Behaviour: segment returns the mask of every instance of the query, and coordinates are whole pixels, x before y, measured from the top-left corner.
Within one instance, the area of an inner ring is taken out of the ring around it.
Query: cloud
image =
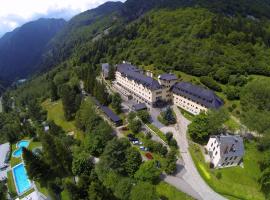
[[[41,17],[56,18],[63,18],[67,20],[73,16],[79,13],[89,9],[94,8],[108,0],[7,0],[0,0],[0,36],[6,32],[11,31],[15,28],[29,21],[37,19]]]

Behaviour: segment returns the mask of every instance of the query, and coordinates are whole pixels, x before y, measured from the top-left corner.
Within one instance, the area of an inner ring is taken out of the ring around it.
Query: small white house
[[[214,168],[220,168],[236,166],[240,164],[241,164],[243,156],[244,156],[244,149],[243,140],[241,136],[231,135],[221,135],[217,136],[211,136],[206,147],[207,150],[210,157],[210,162],[213,164]]]

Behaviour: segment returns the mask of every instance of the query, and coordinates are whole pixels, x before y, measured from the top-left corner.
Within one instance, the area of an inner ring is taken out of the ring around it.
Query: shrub
[[[222,178],[222,174],[223,173],[219,172],[216,174],[216,178],[220,180]]]
[[[159,121],[165,125],[175,124],[176,123],[176,119],[173,112],[171,108],[167,108],[169,109],[166,109],[166,111],[162,112],[158,119],[159,119]]]
[[[152,134],[149,132],[147,132],[146,135],[146,139],[151,139],[152,138]]]
[[[207,76],[204,76],[200,77],[201,84],[202,83],[209,88],[218,92],[221,92],[222,90],[221,86],[211,77]]]

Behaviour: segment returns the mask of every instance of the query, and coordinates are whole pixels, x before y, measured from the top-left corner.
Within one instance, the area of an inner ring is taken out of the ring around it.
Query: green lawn
[[[61,200],[70,200],[69,195],[67,191],[68,190],[63,190],[61,193]]]
[[[13,198],[17,196],[17,194],[15,184],[13,178],[12,171],[9,171],[7,174],[8,178],[7,181],[9,193],[10,193],[11,197],[13,197]]]
[[[192,200],[193,198],[182,192],[178,190],[174,187],[164,182],[160,182],[156,187],[157,192],[160,197],[164,197],[168,200]]]
[[[17,165],[22,162],[21,158],[19,157],[20,158],[16,158],[12,156],[13,152],[17,149],[16,144],[12,144],[11,151],[11,156],[10,163],[11,167],[13,167]]]
[[[194,121],[193,120],[195,116],[196,115],[194,115],[179,107],[178,108],[183,116],[190,121]]]
[[[190,145],[190,152],[192,157],[199,172],[206,182],[217,192],[225,196],[230,199],[262,200],[265,199],[263,195],[260,191],[259,185],[257,181],[259,177],[260,173],[258,162],[263,157],[262,153],[257,151],[255,142],[245,143],[244,168],[238,167],[234,167],[214,170],[209,168],[209,164],[206,164],[200,148],[195,144]],[[222,174],[221,180],[216,177],[216,176],[218,172]]]
[[[23,194],[24,195],[20,196],[20,199],[22,199],[30,194],[35,191],[33,188],[31,189]]]
[[[31,141],[31,143],[29,145],[28,149],[32,151],[34,149],[42,146],[41,143],[42,142],[37,142]]]
[[[82,132],[76,128],[75,123],[74,121],[66,121],[64,117],[63,106],[61,101],[51,102],[49,101],[51,100],[46,100],[46,101],[42,103],[42,107],[46,110],[48,111],[48,117],[47,115],[48,120],[53,120],[57,125],[62,127],[66,132],[74,132],[77,139],[83,140],[84,137]]]
[[[153,124],[147,123],[146,125],[153,131],[165,142],[167,141],[166,138],[165,134],[161,131],[155,126]]]
[[[230,116],[229,121],[228,119],[225,123],[225,127],[226,125],[228,129],[232,131],[236,131],[240,129],[241,127],[241,125],[231,117]]]
[[[35,182],[36,185],[39,191],[46,196],[48,196],[48,191],[46,187],[42,187],[38,182]]]

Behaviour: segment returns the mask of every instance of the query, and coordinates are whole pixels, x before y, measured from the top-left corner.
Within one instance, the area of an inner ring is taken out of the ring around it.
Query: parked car
[[[132,140],[132,144],[137,145],[139,145],[139,141],[137,140],[133,141]]]
[[[121,130],[124,131],[128,131],[129,129],[129,128],[125,126],[126,127],[122,127]],[[131,135],[133,134],[128,134]]]
[[[148,151],[148,148],[143,146],[140,146],[140,150],[144,151]]]
[[[149,153],[147,153],[144,155],[148,158],[146,159],[152,160],[153,158],[152,154],[148,152]]]

